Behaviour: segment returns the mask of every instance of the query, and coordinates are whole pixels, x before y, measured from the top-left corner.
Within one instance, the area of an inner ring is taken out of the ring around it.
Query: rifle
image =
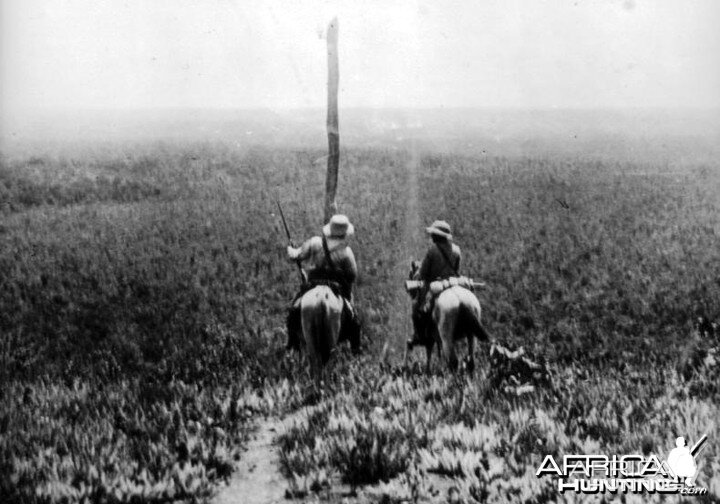
[[[281,217],[282,221],[290,246],[295,247],[294,243],[291,236],[282,208],[278,199],[276,199],[276,203]],[[307,281],[306,277],[299,260],[295,260],[301,279],[301,283],[304,285]]]
[[[433,293],[438,293],[448,287],[457,286],[468,288],[471,290],[485,288],[487,283],[483,282],[479,282],[467,277],[453,277],[453,278],[441,281],[432,281],[428,286]],[[405,280],[405,286],[407,293],[412,293],[426,287],[424,280]]]
[[[694,457],[704,448],[705,443],[707,440],[707,433],[700,438],[690,450],[690,454]]]

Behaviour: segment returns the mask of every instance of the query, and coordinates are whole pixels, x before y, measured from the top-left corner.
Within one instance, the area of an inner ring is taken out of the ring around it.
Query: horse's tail
[[[321,308],[316,314],[316,321],[314,335],[316,339],[316,347],[321,357],[321,361],[323,365],[327,364],[330,358],[332,348],[331,337],[329,337],[330,326],[329,322],[330,316],[330,310],[327,303],[321,303],[320,308]]]
[[[474,312],[471,307],[463,303],[460,306],[460,318],[463,327],[465,327],[477,337],[480,341],[490,341],[491,337],[480,321],[478,316]]]

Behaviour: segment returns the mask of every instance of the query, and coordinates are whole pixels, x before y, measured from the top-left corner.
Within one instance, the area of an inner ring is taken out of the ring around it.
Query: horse
[[[351,328],[346,331],[343,330],[343,307],[345,302],[336,288],[331,285],[319,284],[304,293],[301,300],[301,326],[310,365],[310,371],[318,386],[321,380],[323,368],[327,365],[337,344],[345,339],[349,339],[353,353],[358,353],[360,348],[360,337],[359,328],[355,332]]]
[[[453,286],[446,289],[437,296],[431,315],[433,324],[430,330],[430,336],[419,340],[408,340],[406,356],[418,344],[425,346],[427,358],[425,371],[429,371],[433,348],[436,343],[440,345],[442,354],[451,370],[455,371],[458,366],[458,360],[455,349],[455,342],[466,337],[468,346],[468,354],[466,358],[467,368],[471,373],[474,369],[473,344],[475,336],[481,341],[490,341],[490,336],[481,322],[481,308],[477,297],[467,288],[460,286]],[[416,280],[419,273],[419,261],[411,262],[410,280]],[[414,300],[420,294],[416,291],[412,296]]]

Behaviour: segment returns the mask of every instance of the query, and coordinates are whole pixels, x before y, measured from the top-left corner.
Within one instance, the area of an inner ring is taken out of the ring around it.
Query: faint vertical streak
[[[419,250],[421,245],[420,234],[420,205],[418,171],[420,160],[417,142],[414,138],[410,144],[407,161],[404,166],[406,179],[407,197],[404,212],[404,225],[402,241],[398,251],[399,255],[394,268],[397,283],[398,281],[394,306],[400,311],[395,316],[391,325],[391,330],[386,335],[386,340],[381,357],[381,362],[385,360],[387,349],[391,346],[396,349],[405,349],[405,339],[411,335],[412,327],[409,309],[411,300],[401,286],[401,282],[406,279],[405,275],[409,272],[410,261],[423,251]]]
[[[408,179],[409,197],[406,211],[405,246],[412,250],[418,245],[417,234],[420,227],[419,192],[418,173],[418,167],[420,160],[417,145],[417,141],[413,140],[411,145],[410,158],[406,166]]]

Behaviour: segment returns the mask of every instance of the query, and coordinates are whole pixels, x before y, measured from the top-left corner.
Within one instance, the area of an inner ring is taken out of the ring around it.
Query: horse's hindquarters
[[[474,294],[466,288],[460,287],[451,287],[438,295],[433,312],[433,318],[436,322],[443,355],[452,369],[457,367],[457,358],[455,350],[455,340],[467,337],[469,356],[468,354],[469,363],[472,364],[473,340],[474,335],[482,339],[483,332],[480,322],[481,310],[479,302]]]
[[[461,305],[469,309],[478,315],[480,314],[480,304],[473,292],[463,287],[456,286],[447,289],[438,295],[435,304],[435,308],[450,311],[454,309],[459,309]]]
[[[315,373],[319,373],[320,367],[328,362],[332,351],[337,343],[340,330],[343,300],[338,296],[327,286],[318,286],[306,292],[301,301],[301,314],[303,335],[310,360]]]

